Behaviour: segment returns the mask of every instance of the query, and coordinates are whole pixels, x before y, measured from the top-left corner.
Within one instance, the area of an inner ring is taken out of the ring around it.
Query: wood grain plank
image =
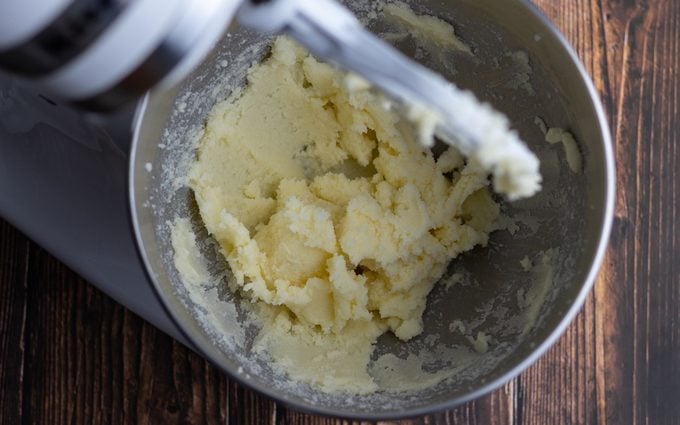
[[[522,405],[517,403],[522,397],[520,390],[520,386],[521,378],[516,378],[506,384],[501,388],[483,397],[451,410],[441,415],[436,415],[433,424],[440,424],[463,425],[467,424],[482,425],[513,425],[519,423],[517,420],[517,412],[521,410]]]
[[[56,260],[39,248],[32,244],[28,276],[27,350],[25,359],[26,367],[24,423],[50,424],[55,423],[110,423],[117,410],[112,409],[112,392],[104,390],[103,386],[113,385],[110,374],[111,366],[102,360],[111,350],[110,341],[117,336],[111,329],[111,313],[123,308],[111,302]]]
[[[29,248],[29,244],[19,232],[7,223],[0,220],[0,390],[0,423],[19,423],[22,418],[22,406],[25,338],[24,340],[27,299],[27,275]]]
[[[613,83],[612,104],[617,106],[614,124],[616,138],[619,186],[615,226],[603,284],[597,288],[601,341],[597,344],[600,355],[600,392],[598,399],[605,423],[679,423],[678,408],[678,375],[670,373],[678,360],[677,353],[680,347],[672,338],[678,315],[677,294],[678,233],[674,232],[677,221],[677,186],[680,176],[677,171],[677,108],[678,62],[677,57],[678,3],[674,1],[632,2],[612,2],[605,3],[604,12],[609,17],[605,36],[612,47],[608,55],[609,80]]]
[[[228,417],[227,424],[231,425],[244,424],[277,424],[279,416],[279,410],[286,410],[281,406],[277,406],[273,401],[266,397],[260,395],[251,390],[244,387],[233,381],[229,381],[228,408]]]

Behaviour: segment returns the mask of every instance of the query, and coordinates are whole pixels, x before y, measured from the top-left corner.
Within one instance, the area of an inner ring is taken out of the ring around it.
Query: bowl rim
[[[136,160],[143,119],[151,94],[147,93],[138,103],[133,120],[133,136],[130,149],[128,173],[128,207],[135,240],[137,253],[144,266],[144,270],[166,312],[194,350],[222,370],[229,378],[270,398],[276,402],[305,413],[356,420],[392,420],[416,417],[450,409],[478,398],[500,387],[517,376],[535,362],[560,338],[582,307],[594,284],[607,249],[613,221],[615,196],[615,160],[609,124],[598,94],[589,75],[572,47],[563,35],[539,9],[527,0],[520,0],[516,3],[523,5],[556,39],[566,57],[577,69],[577,73],[589,96],[590,104],[595,112],[598,130],[601,137],[605,169],[604,196],[604,207],[597,246],[584,282],[570,306],[558,323],[543,340],[533,348],[530,354],[517,364],[495,378],[462,396],[406,410],[395,410],[381,413],[355,412],[339,409],[314,406],[310,403],[282,399],[278,390],[254,381],[247,381],[235,371],[225,366],[196,340],[185,328],[180,317],[173,310],[171,300],[172,294],[166,293],[154,277],[140,229],[137,206],[141,205],[135,197]]]

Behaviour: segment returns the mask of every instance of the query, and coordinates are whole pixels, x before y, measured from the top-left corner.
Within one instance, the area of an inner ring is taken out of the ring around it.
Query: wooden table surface
[[[611,244],[596,285],[579,315],[561,339],[539,362],[497,391],[451,411],[403,422],[417,424],[680,424],[680,146],[680,0],[536,0],[537,4],[566,35],[595,81],[609,116],[616,147],[618,194]],[[0,423],[71,424],[128,423],[155,424],[335,424],[343,421],[306,415],[282,407],[225,378],[216,368],[99,292],[6,223],[0,224]]]

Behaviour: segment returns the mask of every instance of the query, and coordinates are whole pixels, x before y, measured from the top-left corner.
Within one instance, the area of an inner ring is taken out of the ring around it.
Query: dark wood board
[[[610,247],[593,291],[580,314],[555,346],[532,367],[494,393],[450,411],[401,423],[408,424],[608,424],[680,424],[680,85],[680,0],[538,0],[534,1],[564,33],[584,63],[602,97],[615,140],[617,166],[617,191],[616,214]],[[0,423],[55,424],[213,424],[341,424],[347,422],[302,414],[285,408],[229,380],[207,362],[99,292],[6,223],[0,221]]]

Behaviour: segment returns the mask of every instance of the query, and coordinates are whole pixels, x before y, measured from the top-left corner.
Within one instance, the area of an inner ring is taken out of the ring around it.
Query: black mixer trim
[[[60,68],[92,45],[110,24],[121,14],[129,0],[74,0],[51,24],[29,40],[8,50],[0,52],[0,65],[9,71],[33,78],[46,75]]]

